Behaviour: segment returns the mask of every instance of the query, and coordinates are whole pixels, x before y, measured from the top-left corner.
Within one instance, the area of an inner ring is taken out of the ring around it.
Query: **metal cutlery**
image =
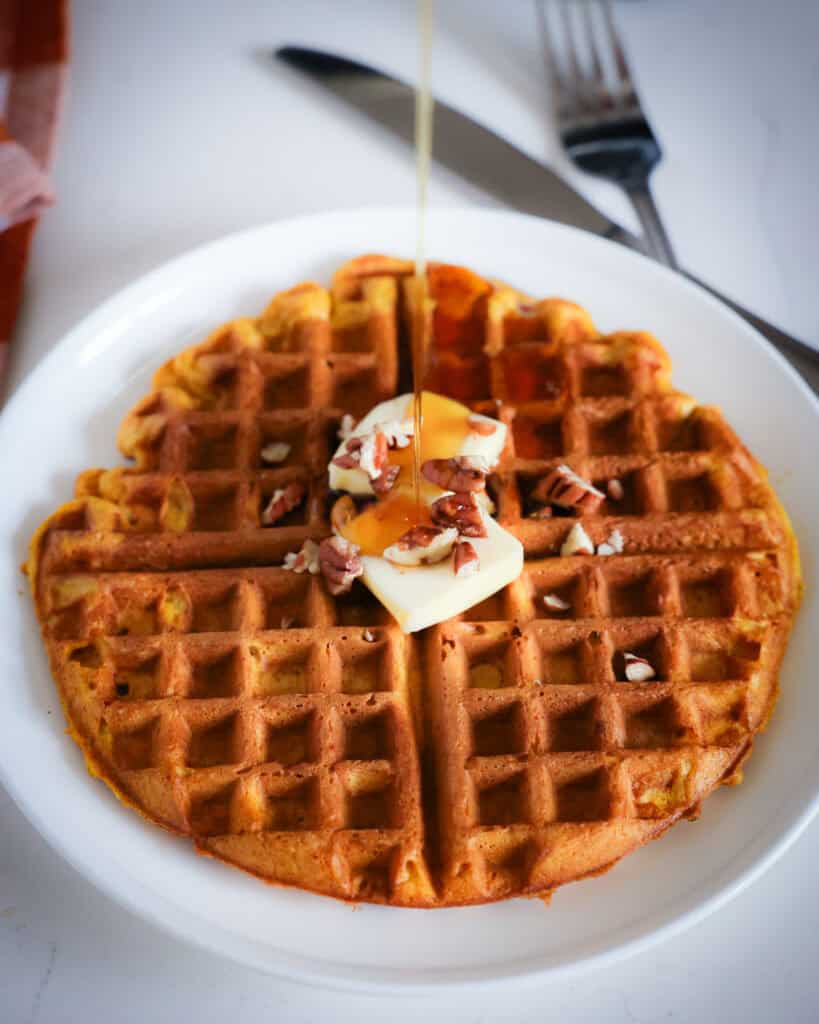
[[[494,132],[436,98],[434,160],[517,210],[580,228],[646,253],[644,242],[605,216],[552,170],[528,156]],[[303,74],[413,146],[415,94],[414,87],[371,67],[325,51],[286,45],[274,51],[271,56]],[[686,274],[746,319],[774,344],[786,350],[803,373],[813,377],[814,386],[819,386],[819,352],[737,304],[692,275]]]
[[[571,2],[564,0],[536,0],[536,8],[553,87],[558,128],[565,150],[577,166],[586,172],[611,180],[626,191],[637,213],[651,256],[677,270],[677,262],[653,198],[649,183],[650,176],[662,157],[662,152],[642,109],[614,23],[609,0]]]
[[[631,75],[625,51],[615,25],[610,0],[534,0],[549,73],[551,77],[558,130],[566,152],[580,169],[613,182],[625,190],[638,216],[649,255],[696,281],[742,316],[779,347],[786,349],[789,356],[803,357],[817,365],[817,352],[754,315],[680,268],[650,189],[650,176],[662,158],[662,150],[645,115]],[[794,362],[816,390],[819,380],[815,366],[807,366],[801,357]]]

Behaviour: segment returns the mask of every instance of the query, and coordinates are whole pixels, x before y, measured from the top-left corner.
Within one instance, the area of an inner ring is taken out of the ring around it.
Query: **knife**
[[[588,231],[648,255],[640,239],[605,216],[549,168],[525,154],[494,132],[436,99],[434,160],[517,210]],[[308,76],[413,146],[414,142],[415,91],[413,87],[376,69],[324,51],[285,45],[273,52],[275,57]],[[774,344],[815,364],[808,369],[799,361],[796,365],[811,378],[815,388],[819,383],[815,369],[819,362],[819,352],[746,309],[684,270],[684,275],[708,291],[744,318]]]

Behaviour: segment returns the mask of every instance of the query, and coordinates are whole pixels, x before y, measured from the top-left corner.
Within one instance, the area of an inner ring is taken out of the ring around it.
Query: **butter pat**
[[[476,573],[455,577],[452,555],[439,563],[410,568],[398,566],[379,556],[363,556],[363,582],[394,617],[403,633],[412,633],[450,618],[479,603],[520,576],[523,568],[523,547],[519,541],[483,511],[482,517],[487,533],[486,538],[469,538],[480,559],[480,567]]]
[[[407,442],[406,428],[412,421],[413,395],[405,394],[381,403],[370,411],[339,446],[333,458],[348,453],[348,439],[359,437],[364,442],[354,449],[357,464],[346,468],[330,463],[328,471],[330,489],[356,495],[373,495],[372,480],[384,466],[384,447],[374,462],[371,451],[377,452],[375,429],[380,426],[382,434],[392,435],[395,442],[388,452],[389,466],[399,467],[399,475],[388,495],[339,530],[344,536],[361,547],[362,581],[393,616],[402,632],[412,633],[458,615],[487,598],[520,576],[523,566],[523,548],[519,541],[495,522],[487,512],[492,503],[483,491],[477,495],[486,538],[466,537],[478,557],[477,570],[455,576],[453,552],[434,564],[412,564],[421,561],[423,548],[396,548],[398,538],[415,524],[417,509],[411,496],[413,445]],[[424,392],[422,406],[421,462],[463,456],[480,457],[490,469],[497,464],[506,441],[507,427],[499,421],[473,412],[467,407],[441,395]],[[430,504],[446,492],[425,479],[421,499]],[[450,528],[449,548],[457,537],[456,529]],[[393,561],[384,557],[382,548],[397,556]]]
[[[492,468],[497,463],[506,440],[507,427],[499,421],[473,412],[459,402],[425,391],[422,406],[422,459],[445,458],[465,455],[483,457]],[[413,419],[413,395],[408,393],[381,403],[373,408],[352,431],[350,437],[363,437],[372,433],[379,424],[402,422]],[[329,469],[329,486],[332,491],[344,491],[356,495],[369,495],[374,493],[367,473],[358,467],[344,469],[330,462]],[[410,446],[390,451],[390,463],[402,465],[397,486],[407,487],[411,485],[411,464],[412,440]],[[493,428],[490,433],[481,433],[470,429],[470,421]],[[332,458],[343,454],[347,442],[341,442]]]

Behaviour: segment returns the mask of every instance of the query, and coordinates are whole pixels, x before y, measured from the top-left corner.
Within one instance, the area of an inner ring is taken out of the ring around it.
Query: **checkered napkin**
[[[66,0],[0,0],[0,380],[3,373],[22,289],[23,278],[29,247],[38,215],[54,199],[48,176],[59,113],[66,83],[68,40],[68,18]]]

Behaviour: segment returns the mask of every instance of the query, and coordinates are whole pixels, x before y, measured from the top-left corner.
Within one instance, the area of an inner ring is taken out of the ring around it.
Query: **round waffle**
[[[801,589],[796,541],[764,472],[719,414],[671,388],[669,359],[654,337],[639,331],[600,336],[585,310],[560,298],[538,302],[456,266],[432,265],[428,280],[435,311],[426,386],[503,420],[509,427],[507,447],[489,485],[500,522],[525,545],[522,577],[457,619],[408,637],[359,583],[348,596],[330,597],[319,576],[285,571],[283,555],[330,533],[326,469],[342,414],[360,415],[406,386],[413,263],[371,255],[342,266],[329,290],[307,283],[275,297],[260,318],[233,321],[156,372],[153,391],[125,417],[118,440],[132,467],[82,472],[73,499],[42,524],[32,541],[28,571],[49,657],[71,729],[92,771],[149,820],[193,838],[198,849],[273,881],[348,899],[433,907],[549,893],[560,884],[602,871],[697,808],[718,783],[740,781],[742,764],[775,705],[778,672]],[[537,485],[563,463],[607,494],[600,506],[582,515],[542,517]],[[304,486],[304,501],[271,527],[261,515],[273,492],[294,481]],[[581,522],[598,554],[559,555],[576,522]],[[645,658],[655,673],[649,681],[629,681],[624,654]],[[289,446],[286,459],[270,466],[260,453],[275,441]]]

